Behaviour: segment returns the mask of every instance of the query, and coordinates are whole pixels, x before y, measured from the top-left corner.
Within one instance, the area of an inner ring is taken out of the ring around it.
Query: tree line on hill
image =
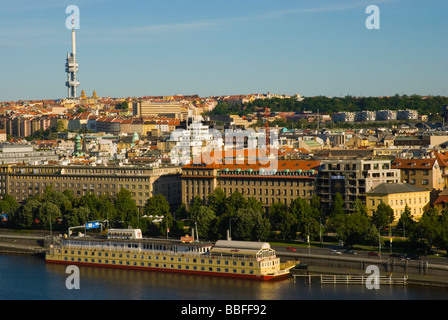
[[[448,105],[448,97],[440,96],[431,96],[425,97],[418,95],[397,95],[386,97],[355,97],[348,95],[344,97],[328,97],[324,96],[306,97],[300,101],[295,98],[281,98],[257,99],[251,102],[244,103],[241,105],[224,102],[219,103],[208,115],[218,115],[237,114],[241,116],[256,113],[267,108],[272,112],[294,112],[299,113],[307,111],[331,114],[339,112],[390,110],[403,110],[407,109],[416,110],[421,114],[425,115],[438,114],[445,114],[444,106]]]
[[[31,197],[19,204],[13,197],[5,194],[0,202],[0,210],[3,214],[2,226],[7,228],[49,230],[66,233],[70,227],[82,226],[91,221],[107,221],[110,228],[140,228],[145,235],[151,237],[166,236],[169,228],[169,236],[182,236],[196,228],[199,238],[210,240],[226,239],[228,230],[233,240],[261,241],[274,240],[291,241],[300,239],[304,241],[320,241],[325,234],[332,233],[348,247],[356,245],[372,245],[385,244],[379,233],[403,236],[408,245],[415,249],[426,250],[436,247],[448,251],[448,208],[440,211],[429,207],[416,222],[407,206],[396,226],[391,227],[394,217],[393,209],[388,205],[383,203],[369,216],[365,205],[358,199],[349,213],[344,210],[344,202],[340,193],[336,194],[329,213],[325,216],[321,209],[319,197],[315,196],[309,201],[299,197],[293,200],[289,206],[279,202],[270,205],[267,215],[261,202],[252,197],[247,198],[239,192],[235,192],[228,196],[218,187],[204,201],[197,196],[187,211],[184,203],[173,211],[163,194],[149,197],[142,211],[138,209],[129,191],[123,188],[114,197],[98,196],[90,193],[78,198],[73,196],[71,191],[58,192],[49,187],[42,195]]]

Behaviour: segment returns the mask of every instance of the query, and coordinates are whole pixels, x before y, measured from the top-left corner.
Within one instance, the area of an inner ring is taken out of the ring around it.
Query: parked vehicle
[[[407,254],[406,258],[409,260],[416,260],[420,259],[420,256],[416,254]]]
[[[407,258],[406,255],[402,254],[390,254],[389,257],[394,258],[401,259],[405,259]]]
[[[295,265],[295,269],[306,270],[308,270],[308,265],[303,263],[299,263]]]

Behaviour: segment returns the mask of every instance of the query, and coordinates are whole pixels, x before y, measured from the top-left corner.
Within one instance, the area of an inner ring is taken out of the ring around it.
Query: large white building
[[[217,130],[210,129],[208,125],[204,125],[199,121],[193,121],[191,125],[188,126],[186,130],[181,129],[172,131],[170,137],[170,141],[176,143],[174,147],[171,150],[171,163],[185,165],[187,164],[202,153],[208,151],[215,151],[222,150],[223,146],[223,139],[220,132]]]

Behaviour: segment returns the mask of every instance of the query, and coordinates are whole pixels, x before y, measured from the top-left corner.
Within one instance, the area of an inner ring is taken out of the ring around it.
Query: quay
[[[15,254],[38,255],[42,255],[48,250],[50,242],[50,237],[47,233],[34,232],[27,234],[22,234],[7,230],[0,230],[0,254]]]

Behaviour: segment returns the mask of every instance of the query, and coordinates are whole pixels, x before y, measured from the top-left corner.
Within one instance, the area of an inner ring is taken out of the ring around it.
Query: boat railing
[[[206,259],[221,259],[226,260],[247,261],[251,261],[262,262],[269,261],[277,259],[276,255],[267,256],[263,257],[251,256],[220,255],[213,255],[208,252],[193,252],[189,251],[183,252],[175,251],[159,250],[149,249],[133,248],[117,246],[99,245],[79,244],[75,244],[67,243],[60,249],[73,250],[77,249],[80,250],[88,250],[96,252],[115,252],[119,253],[140,254],[148,254],[159,255],[164,254],[168,256],[179,257],[186,257]]]

